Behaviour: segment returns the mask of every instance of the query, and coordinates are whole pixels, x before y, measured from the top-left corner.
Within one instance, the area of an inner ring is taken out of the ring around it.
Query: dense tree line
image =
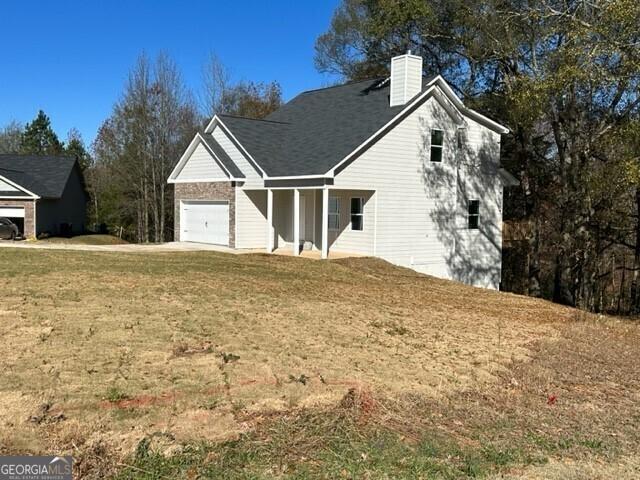
[[[505,202],[505,218],[526,232],[516,259],[526,266],[517,273],[523,292],[592,310],[639,311],[638,277],[640,266],[640,175],[640,111],[640,4],[635,0],[529,0],[485,0],[474,2],[459,0],[343,0],[333,17],[329,30],[316,40],[316,65],[320,71],[336,73],[353,80],[387,73],[390,57],[411,50],[425,58],[425,75],[442,74],[467,103],[510,127],[511,133],[503,141],[503,164],[520,178],[521,188],[509,191]]]

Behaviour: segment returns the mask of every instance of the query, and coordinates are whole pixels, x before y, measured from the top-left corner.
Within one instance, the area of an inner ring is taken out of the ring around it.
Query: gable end
[[[452,103],[445,100],[444,94],[438,86],[432,86],[420,95],[401,112],[351,153],[330,170],[327,175],[336,176],[355,160],[368,150],[389,132],[415,111],[430,98],[435,98],[445,110],[455,123],[460,124],[464,124],[464,117]]]
[[[204,138],[198,133],[194,138],[169,177],[168,183],[228,181],[236,179],[229,171],[222,162],[207,144]]]

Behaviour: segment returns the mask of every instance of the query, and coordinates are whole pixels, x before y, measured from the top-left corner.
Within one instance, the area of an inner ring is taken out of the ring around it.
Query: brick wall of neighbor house
[[[180,200],[200,200],[223,201],[228,201],[229,205],[229,247],[235,248],[235,187],[234,182],[210,182],[208,183],[178,183],[174,184],[174,211],[175,215],[174,228],[174,238],[177,242],[180,237]]]
[[[24,207],[25,213],[23,235],[28,238],[32,238],[36,236],[35,225],[35,200],[8,200],[0,199],[0,207]]]

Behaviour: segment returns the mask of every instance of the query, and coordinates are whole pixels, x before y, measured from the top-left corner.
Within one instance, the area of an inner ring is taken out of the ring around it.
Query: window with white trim
[[[430,162],[442,162],[443,155],[444,135],[444,131],[437,129],[431,129],[431,137]]]
[[[364,201],[364,197],[351,197],[351,208],[350,212],[351,222],[351,230],[359,231],[363,231],[363,221]]]
[[[479,200],[469,200],[468,205],[468,229],[473,230],[479,229],[479,207],[480,203]]]
[[[328,230],[340,230],[340,198],[335,196],[329,196],[328,221]]]

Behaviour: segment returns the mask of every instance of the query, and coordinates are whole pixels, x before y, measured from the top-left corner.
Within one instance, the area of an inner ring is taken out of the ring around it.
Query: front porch
[[[278,188],[266,189],[261,192],[253,191],[254,197],[264,199],[264,220],[266,224],[265,248],[268,253],[283,254],[323,259],[359,255],[375,255],[375,192],[371,190],[342,189],[325,187],[319,188],[306,188]]]

